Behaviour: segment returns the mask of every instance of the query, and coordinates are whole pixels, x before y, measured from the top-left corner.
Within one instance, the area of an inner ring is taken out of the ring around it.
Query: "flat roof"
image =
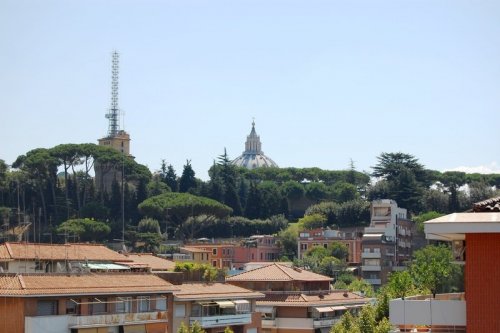
[[[465,234],[470,233],[500,233],[500,213],[496,212],[479,212],[475,213],[454,213],[430,220],[424,223],[424,229],[427,239],[446,240],[461,240],[465,239]]]

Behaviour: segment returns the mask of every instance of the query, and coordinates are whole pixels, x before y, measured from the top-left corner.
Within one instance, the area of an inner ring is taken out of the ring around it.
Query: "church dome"
[[[278,167],[278,165],[270,158],[265,155],[261,149],[261,145],[260,138],[257,134],[255,130],[255,122],[252,122],[252,128],[251,132],[247,137],[245,145],[245,150],[242,155],[237,158],[231,162],[232,164],[240,167],[244,167],[248,169],[252,169],[262,167]]]

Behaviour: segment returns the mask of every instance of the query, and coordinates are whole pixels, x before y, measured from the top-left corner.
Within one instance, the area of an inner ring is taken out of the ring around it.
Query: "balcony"
[[[330,318],[322,318],[314,319],[313,322],[313,327],[316,328],[330,327],[334,325],[339,321],[340,321],[340,317],[332,318],[334,317]]]
[[[361,257],[363,259],[380,259],[381,257],[381,253],[379,252],[362,252]]]
[[[243,314],[225,315],[214,316],[194,317],[190,317],[190,324],[193,324],[196,320],[200,324],[202,328],[223,327],[233,325],[243,325],[251,323],[251,313],[241,313]]]
[[[438,294],[434,300],[431,295],[410,297],[405,299],[397,299],[391,300],[389,304],[390,320],[393,325],[400,326],[412,327],[416,325],[427,325],[433,327],[439,327],[441,332],[465,332],[466,320],[466,303],[463,292],[454,294]]]
[[[379,265],[362,265],[361,268],[363,272],[374,271],[381,271],[381,266]]]
[[[154,312],[128,313],[105,314],[84,316],[74,315],[61,315],[43,316],[25,317],[25,333],[51,332],[68,332],[70,329],[83,327],[87,328],[137,324],[167,322],[167,312],[163,311],[158,311]]]
[[[364,278],[365,281],[373,285],[381,285],[381,279],[374,279],[368,278]]]
[[[156,311],[154,312],[126,313],[105,314],[84,316],[71,316],[69,320],[69,328],[102,326],[110,326],[134,324],[161,322],[167,322],[167,311]]]

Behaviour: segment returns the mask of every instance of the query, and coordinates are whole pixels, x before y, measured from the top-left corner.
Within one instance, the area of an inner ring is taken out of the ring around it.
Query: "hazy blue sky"
[[[119,106],[125,113],[124,129],[132,135],[131,150],[137,161],[156,171],[164,158],[181,174],[186,159],[190,159],[198,177],[207,179],[207,170],[225,148],[232,159],[241,154],[253,117],[266,154],[282,167],[317,167],[334,170],[347,168],[351,158],[358,170],[370,171],[380,153],[400,151],[414,155],[428,168],[442,171],[462,167],[500,172],[500,1],[421,0],[367,1],[261,0],[162,1],[90,0],[38,1],[0,0],[0,158],[11,164],[18,155],[39,147],[52,147],[60,143],[97,142],[107,131],[106,113],[110,103],[111,54],[114,49],[120,52],[120,77]]]

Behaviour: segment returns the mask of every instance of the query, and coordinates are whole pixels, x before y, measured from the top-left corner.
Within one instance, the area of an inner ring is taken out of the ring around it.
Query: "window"
[[[191,308],[191,312],[190,316],[193,317],[199,317],[201,316],[201,312],[202,306],[199,304],[193,304]],[[184,305],[182,305],[183,309],[182,311],[186,312],[185,311]],[[177,306],[182,306],[180,305],[176,305],[176,310],[174,311],[177,311]]]
[[[174,317],[178,318],[182,318],[186,316],[185,309],[185,305],[183,304],[178,304],[174,306]],[[198,305],[193,305],[193,307],[192,316],[194,312],[197,315],[195,316],[199,316],[200,310],[201,307]],[[194,310],[195,307],[197,307],[197,310]]]
[[[119,313],[128,313],[132,311],[132,298],[130,297],[119,297],[116,304],[116,312]]]
[[[301,243],[300,246],[301,250],[307,250],[308,246],[306,243]]]
[[[80,314],[80,304],[79,306],[80,300],[78,299],[76,300],[72,299],[71,299],[66,301],[66,314]]]
[[[212,250],[212,254],[215,255],[217,255],[217,248],[213,248]]]
[[[39,300],[37,303],[37,314],[38,316],[42,316],[57,315],[58,311],[58,304],[57,300]]]
[[[138,312],[146,312],[150,311],[150,297],[148,296],[141,296],[137,298]]]
[[[380,260],[378,259],[364,259],[364,265],[369,266],[380,266]]]
[[[166,311],[167,309],[167,297],[157,296],[156,301],[156,310],[162,311]]]
[[[94,302],[89,305],[89,311],[91,315],[98,314],[106,313],[107,311],[107,299],[105,298],[97,299],[99,298],[95,298],[90,302]]]

